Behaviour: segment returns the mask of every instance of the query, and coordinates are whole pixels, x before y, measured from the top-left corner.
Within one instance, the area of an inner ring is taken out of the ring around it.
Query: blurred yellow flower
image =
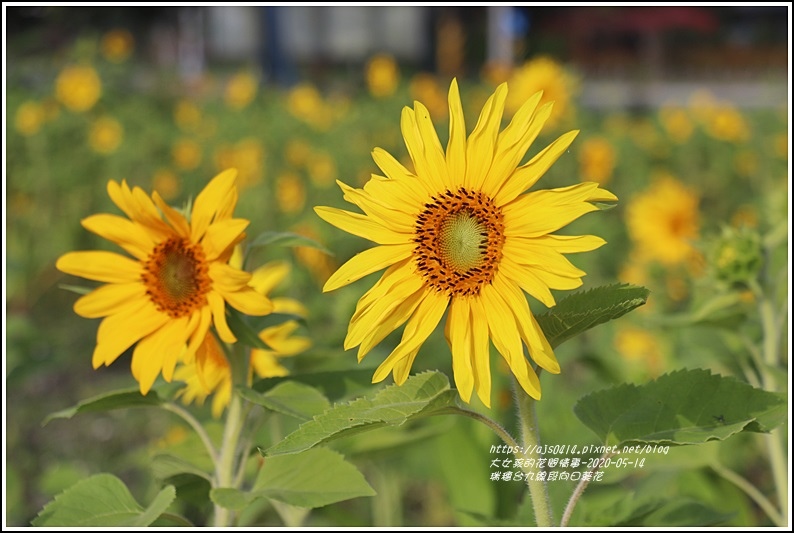
[[[694,130],[694,125],[692,119],[686,109],[680,107],[670,106],[663,106],[659,112],[659,118],[662,125],[667,134],[675,143],[682,144],[689,140]]]
[[[168,169],[163,168],[156,170],[152,178],[152,189],[160,194],[160,195],[164,200],[169,201],[174,199],[181,193],[181,183],[179,177],[172,171]]]
[[[160,373],[170,383],[178,361],[191,361],[212,327],[224,342],[233,344],[237,340],[226,321],[226,305],[230,305],[244,313],[259,316],[271,313],[274,307],[271,301],[248,286],[251,275],[228,265],[234,246],[244,238],[248,220],[231,218],[238,199],[235,170],[227,170],[214,177],[194,200],[189,217],[167,205],[155,191],[150,198],[141,188],[130,189],[126,183],[108,182],[108,193],[113,201],[129,218],[108,214],[97,214],[81,220],[85,228],[121,246],[133,257],[106,251],[69,252],[57,260],[56,267],[62,272],[106,283],[75,302],[74,311],[85,318],[102,318],[92,361],[94,368],[112,364],[121,354],[135,344],[131,362],[132,375],[139,383],[141,394],[147,394]]]
[[[698,238],[699,224],[698,197],[696,193],[671,176],[664,175],[656,178],[648,189],[633,198],[627,207],[626,218],[629,235],[636,246],[640,257],[646,260],[655,260],[668,266],[685,262],[694,253],[693,241]]]
[[[173,378],[177,381],[184,382],[186,386],[177,393],[185,405],[193,403],[202,405],[208,396],[214,393],[211,409],[213,417],[219,418],[231,399],[232,387],[231,369],[228,361],[223,353],[222,349],[213,335],[208,333],[196,352],[195,359],[178,366],[174,372]]]
[[[410,94],[412,99],[423,102],[426,106],[434,119],[445,119],[448,115],[447,95],[445,89],[441,86],[433,75],[424,72],[416,74],[411,80],[410,85]]]
[[[371,58],[366,65],[366,78],[367,86],[371,95],[377,98],[382,98],[390,96],[394,93],[398,85],[400,78],[399,68],[395,60],[392,56],[385,54],[379,54]]]
[[[593,181],[603,185],[610,181],[615,165],[616,157],[615,150],[610,142],[605,137],[591,137],[582,143],[579,153],[580,172],[582,181]]]
[[[312,182],[316,187],[325,188],[331,185],[337,177],[337,171],[335,161],[331,155],[323,151],[318,151],[311,155],[307,163],[307,171]]]
[[[646,330],[631,326],[621,326],[615,335],[614,344],[619,354],[625,359],[629,361],[636,361],[644,363],[651,375],[655,376],[659,374],[662,368],[662,352],[660,342],[656,337]]]
[[[92,108],[101,96],[102,90],[101,81],[95,69],[87,65],[73,65],[63,69],[57,77],[55,91],[57,99],[70,110],[76,112],[83,112]]]
[[[543,105],[549,102],[553,102],[552,112],[546,124],[546,128],[554,128],[560,123],[562,119],[572,114],[574,96],[577,91],[577,81],[560,63],[548,56],[539,56],[524,63],[513,71],[507,84],[511,88],[505,103],[505,111],[510,115],[514,114],[524,102],[538,91],[544,91],[539,105]]]
[[[185,132],[191,133],[196,131],[201,124],[202,119],[202,115],[200,110],[196,104],[187,100],[181,100],[175,106],[173,115],[176,125]]]
[[[291,172],[287,172],[278,176],[276,184],[276,196],[279,208],[283,212],[289,214],[293,214],[301,211],[305,205],[306,193],[305,188],[299,176]]]
[[[89,136],[89,144],[94,151],[104,155],[112,153],[120,146],[123,138],[123,128],[119,122],[111,117],[105,116],[98,119],[92,124]]]
[[[235,74],[227,83],[224,94],[224,100],[227,106],[235,110],[241,110],[248,106],[254,99],[257,93],[259,83],[258,78],[250,72],[246,71]]]
[[[736,143],[746,141],[749,137],[749,125],[740,111],[734,107],[729,105],[723,104],[715,109],[705,117],[703,126],[707,134],[718,140],[726,141]]]
[[[294,138],[288,141],[284,151],[285,158],[288,164],[289,164],[295,168],[301,168],[308,160],[311,154],[311,147],[305,140]]]
[[[291,114],[297,118],[318,129],[324,130],[331,126],[331,122],[332,114],[316,87],[310,83],[305,82],[297,85],[288,92],[287,99],[287,108]]]
[[[215,150],[215,162],[218,169],[225,168],[236,168],[238,172],[238,182],[241,189],[253,186],[261,182],[263,178],[265,168],[264,164],[265,156],[264,149],[260,141],[252,137],[240,140],[233,145],[222,145]]]
[[[308,269],[317,284],[322,286],[338,266],[330,256],[322,251],[311,247],[294,247],[293,252],[297,260]],[[311,239],[317,242],[322,243],[318,232],[310,225],[303,223],[292,228],[293,232]]]
[[[39,132],[46,117],[44,107],[38,102],[29,100],[22,103],[17,110],[15,116],[15,128],[22,136],[30,136]]]
[[[120,63],[125,61],[131,55],[134,48],[134,39],[131,33],[125,29],[114,29],[104,34],[101,40],[100,47],[101,52],[108,61],[115,63]]]
[[[188,171],[196,169],[201,162],[202,156],[202,151],[200,146],[195,140],[184,138],[176,141],[172,147],[171,153],[174,164],[178,169]]]

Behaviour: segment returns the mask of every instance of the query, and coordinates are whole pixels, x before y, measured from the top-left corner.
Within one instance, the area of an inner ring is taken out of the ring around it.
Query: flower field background
[[[269,84],[256,65],[220,65],[187,82],[174,72],[149,66],[131,33],[118,29],[84,36],[58,52],[9,61],[6,86],[5,225],[5,504],[7,525],[28,525],[48,501],[78,480],[103,471],[123,478],[138,501],[148,501],[159,490],[161,473],[152,468],[151,457],[166,446],[196,446],[183,423],[168,413],[145,408],[93,413],[41,425],[48,415],[102,392],[131,385],[129,350],[113,366],[93,371],[91,361],[98,321],[78,319],[71,308],[77,296],[68,288],[83,282],[55,270],[55,259],[71,250],[112,250],[110,244],[84,230],[79,222],[92,213],[117,212],[105,191],[109,179],[157,192],[171,205],[187,205],[221,170],[237,168],[240,194],[236,215],[250,220],[249,240],[265,232],[296,234],[275,245],[258,247],[247,262],[255,267],[278,259],[290,268],[272,295],[300,301],[307,314],[298,331],[312,346],[300,354],[279,360],[291,376],[311,372],[349,372],[337,399],[350,399],[377,388],[370,383],[373,371],[400,339],[394,332],[361,363],[341,348],[357,299],[377,278],[375,274],[326,295],[322,284],[343,263],[369,245],[321,221],[313,206],[345,207],[336,179],[360,188],[378,170],[369,153],[378,146],[411,165],[398,125],[402,108],[418,100],[428,107],[443,146],[447,144],[449,77],[401,64],[387,54],[374,55],[360,68],[305,75],[291,88]],[[500,81],[509,85],[505,124],[520,103],[537,90],[545,90],[542,102],[555,101],[554,113],[527,157],[572,128],[581,133],[543,178],[544,187],[561,187],[589,180],[606,187],[620,199],[615,208],[571,223],[565,234],[597,234],[608,242],[603,248],[571,259],[586,274],[582,290],[619,282],[643,285],[651,291],[647,304],[623,319],[594,328],[555,349],[562,373],[542,376],[543,398],[536,407],[544,444],[589,446],[600,442],[575,416],[572,408],[582,396],[622,382],[643,384],[681,368],[702,368],[780,392],[788,390],[787,341],[779,346],[782,362],[768,367],[769,382],[759,383],[746,339],[761,339],[759,302],[750,281],[766,275],[776,313],[788,307],[787,261],[790,181],[790,110],[784,102],[747,106],[721,100],[705,89],[693,91],[687,101],[634,110],[587,108],[579,100],[588,79],[552,56],[544,54],[508,69],[487,68],[458,77],[463,109],[474,117]],[[460,526],[512,524],[527,512],[526,487],[520,482],[491,480],[494,436],[474,420],[432,417],[397,430],[390,428],[337,440],[330,445],[361,469],[377,495],[313,509],[303,524],[315,526]],[[666,455],[650,455],[641,469],[608,469],[604,481],[591,484],[575,515],[580,525],[600,526],[605,511],[633,525],[626,501],[651,502],[681,496],[688,505],[679,523],[659,511],[643,525],[771,526],[769,516],[723,471],[737,472],[775,503],[779,484],[761,436],[748,432],[726,441],[671,448]],[[510,373],[502,360],[492,356],[492,417],[511,426],[513,403]],[[411,374],[434,369],[452,376],[450,352],[440,327],[422,347]],[[201,524],[203,488],[188,481],[176,489],[190,495],[180,512]],[[282,526],[275,508],[264,503],[240,521]],[[575,482],[550,482],[551,502],[563,509]],[[198,411],[212,432],[213,409],[209,400]],[[295,428],[273,421],[267,431],[284,436]],[[543,304],[531,301],[533,312],[543,313]],[[309,246],[297,236],[307,237],[323,248]],[[487,409],[473,398],[473,409]]]

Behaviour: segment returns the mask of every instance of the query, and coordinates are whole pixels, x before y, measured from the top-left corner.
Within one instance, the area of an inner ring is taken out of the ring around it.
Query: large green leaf
[[[322,393],[315,388],[308,385],[289,380],[280,383],[265,393],[260,393],[245,387],[239,387],[238,391],[245,400],[262,406],[268,409],[303,420],[309,420],[315,415],[321,413],[330,407],[330,402]]]
[[[82,401],[72,407],[48,415],[44,420],[42,427],[54,419],[69,419],[78,414],[94,412],[100,412],[133,407],[156,407],[163,403],[171,396],[174,389],[173,385],[164,385],[153,388],[146,396],[142,396],[138,387],[104,393]]]
[[[260,471],[252,491],[246,492],[233,489],[215,489],[211,491],[211,498],[218,505],[235,510],[240,510],[258,498],[268,498],[299,507],[314,508],[353,498],[365,496],[373,496],[375,492],[355,466],[348,462],[338,453],[326,448],[317,448],[297,454],[266,458],[264,465]]]
[[[32,521],[32,525],[40,527],[142,527],[150,525],[165,511],[175,498],[175,488],[169,485],[163,488],[146,510],[140,506],[120,479],[110,474],[103,473],[86,478],[58,495],[41,510],[36,518]]]
[[[304,424],[284,439],[266,451],[267,456],[297,453],[333,439],[372,429],[388,426],[400,426],[410,419],[435,413],[454,405],[457,393],[450,389],[447,377],[439,372],[425,372],[408,378],[402,386],[392,385],[380,390],[371,397],[363,397],[346,404],[338,404]]]
[[[647,288],[624,284],[615,284],[573,294],[565,298],[547,312],[536,317],[539,324],[551,346],[555,347],[567,340],[595,326],[617,318],[644,304],[647,300],[649,293]]]
[[[286,377],[278,377],[261,379],[255,382],[252,387],[256,392],[265,392],[286,381],[293,381],[309,385],[317,389],[330,400],[336,400],[360,393],[363,390],[372,387],[373,368],[353,368],[349,369],[299,374],[292,374]]]
[[[766,432],[785,421],[787,403],[784,396],[755,388],[734,378],[715,375],[704,369],[676,371],[662,376],[654,381],[641,386],[625,384],[606,390],[593,393],[580,399],[574,408],[576,415],[586,425],[607,445],[642,443],[654,443],[678,445],[703,443],[712,440],[723,440],[741,431]]]
[[[152,457],[151,468],[155,477],[159,479],[165,479],[182,474],[189,474],[201,477],[211,482],[212,475],[208,472],[191,462],[180,457],[167,453],[158,453]]]

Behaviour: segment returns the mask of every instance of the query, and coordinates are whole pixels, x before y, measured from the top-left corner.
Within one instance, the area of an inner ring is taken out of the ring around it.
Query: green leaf
[[[167,510],[176,497],[176,490],[174,486],[168,485],[161,490],[146,510],[134,520],[133,527],[145,527],[150,525],[163,513]]]
[[[271,410],[303,420],[309,420],[315,415],[323,412],[331,406],[330,402],[323,394],[313,387],[293,381],[283,381],[265,393],[260,393],[245,387],[239,387],[238,391],[243,399]]]
[[[617,318],[646,303],[649,293],[647,288],[625,284],[614,284],[576,293],[565,298],[547,312],[536,317],[539,324],[551,346],[555,347],[567,340],[595,326]]]
[[[344,370],[298,374],[292,374],[287,377],[279,377],[260,379],[253,384],[252,389],[259,392],[265,392],[286,381],[294,381],[309,385],[321,391],[328,399],[335,400],[350,396],[355,391],[360,391],[365,388],[372,387],[372,379],[373,369],[363,368],[353,368]]]
[[[210,498],[215,504],[224,508],[239,511],[243,509],[252,501],[257,498],[253,493],[231,488],[215,488],[210,491]]]
[[[673,501],[659,501],[649,502],[639,508],[630,516],[616,524],[608,524],[623,527],[635,527],[639,526],[660,527],[687,527],[710,526],[722,524],[730,520],[733,515],[720,512],[704,505],[700,502],[686,498]]]
[[[161,453],[156,455],[152,459],[151,468],[155,477],[159,479],[164,479],[181,474],[190,474],[198,476],[210,481],[213,476],[194,464],[186,460],[167,453]]]
[[[267,456],[298,453],[330,440],[356,433],[386,426],[399,426],[411,419],[440,412],[447,407],[455,405],[457,395],[456,391],[450,389],[447,377],[440,372],[425,372],[408,378],[402,386],[392,385],[380,390],[371,397],[363,397],[346,404],[338,404],[302,425],[283,440],[266,451]]]
[[[286,247],[308,247],[317,249],[329,255],[333,255],[329,250],[319,243],[305,236],[289,232],[278,232],[268,231],[262,233],[249,244],[249,248],[271,245]]]
[[[149,507],[145,511],[135,500],[123,482],[118,478],[110,474],[103,473],[84,479],[58,495],[42,509],[31,524],[38,527],[139,527],[148,526],[158,518],[172,502],[175,497],[174,487],[168,485],[160,492]]]
[[[272,349],[258,336],[258,331],[252,328],[250,324],[245,319],[243,314],[230,306],[227,306],[227,323],[230,329],[240,342],[250,347],[266,350]]]
[[[54,419],[69,419],[78,414],[94,412],[100,412],[133,407],[155,407],[163,404],[170,395],[170,390],[175,389],[171,384],[154,388],[145,396],[141,395],[139,387],[104,393],[82,401],[75,406],[48,415],[41,424],[44,426]]]
[[[374,496],[375,492],[355,466],[345,460],[341,454],[326,448],[317,448],[293,455],[266,458],[254,486],[254,494],[258,497],[266,497],[299,507],[314,508],[353,498],[365,496]]]
[[[579,400],[574,409],[578,418],[593,431],[607,445],[643,443],[655,443],[676,445],[697,444],[713,440],[723,440],[741,431],[766,432],[783,422],[786,417],[787,403],[783,395],[754,388],[734,378],[715,375],[704,369],[676,371],[662,376],[654,381],[641,386],[626,384],[588,395]]]
[[[60,284],[57,286],[61,289],[78,294],[83,295],[88,294],[94,290],[93,288],[86,287],[68,284]]]

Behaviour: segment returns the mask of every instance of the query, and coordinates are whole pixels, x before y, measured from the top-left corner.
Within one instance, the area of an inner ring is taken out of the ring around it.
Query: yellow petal
[[[248,287],[237,291],[228,292],[218,289],[224,299],[234,308],[245,314],[253,316],[261,316],[269,314],[273,312],[273,303],[265,296],[255,291],[252,288]]]
[[[364,211],[366,215],[380,224],[385,227],[399,233],[413,234],[416,218],[403,211],[394,208],[395,201],[388,196],[376,197],[367,192],[362,189],[356,189],[347,185],[342,182],[337,180],[338,184],[344,193],[344,199],[356,205]]]
[[[507,90],[507,86],[504,82],[496,90],[494,94],[490,96],[482,110],[477,124],[468,139],[466,157],[466,184],[472,189],[480,191],[493,161],[495,148],[501,122]]]
[[[245,229],[249,225],[250,221],[243,219],[227,219],[212,223],[207,229],[201,242],[205,251],[207,261],[214,261],[230,247],[240,241],[244,234]]]
[[[291,269],[289,264],[285,261],[272,261],[254,270],[248,284],[261,294],[267,295],[289,275]]]
[[[171,320],[168,315],[157,310],[152,303],[147,300],[141,300],[138,304],[133,304],[122,313],[113,314],[103,319],[98,329],[97,336],[97,341],[92,360],[94,368],[104,365],[109,365],[125,351],[136,342],[160,328]]]
[[[401,121],[401,128],[406,147],[413,162],[418,180],[425,183],[427,188],[438,193],[443,192],[447,185],[441,180],[439,176],[430,165],[425,156],[425,148],[419,128],[414,110],[407,107],[402,110]]]
[[[502,252],[514,262],[523,265],[529,265],[568,277],[583,277],[586,273],[576,267],[562,254],[552,247],[535,239],[519,239],[507,237]]]
[[[412,316],[422,299],[421,297],[422,291],[417,291],[404,300],[391,312],[377,323],[368,333],[359,346],[358,357],[359,362],[379,343],[408,320]]]
[[[575,220],[584,214],[599,209],[586,201],[592,195],[597,187],[596,183],[583,183],[567,187],[535,191],[524,195],[502,208],[505,219],[505,235],[510,236],[535,237],[553,232]]]
[[[198,243],[215,217],[225,198],[229,196],[231,190],[235,188],[237,173],[237,169],[228,169],[214,177],[198,195],[194,203],[191,216],[191,240]]]
[[[560,235],[545,235],[530,239],[535,242],[552,248],[561,253],[576,253],[592,251],[606,244],[605,240],[599,237],[591,235],[576,236]],[[521,240],[521,236],[513,239]]]
[[[390,179],[376,182],[376,184],[393,183],[400,185],[400,187],[394,186],[390,186],[391,189],[397,189],[397,193],[399,193],[410,199],[410,201],[405,201],[406,204],[415,204],[422,205],[426,197],[430,194],[434,194],[438,191],[432,190],[427,182],[420,180],[389,153],[381,148],[375,148],[372,152],[373,159],[377,165],[386,175]],[[400,199],[395,196],[395,199],[402,203],[404,199]],[[369,183],[363,188],[368,188]],[[373,192],[373,195],[379,196]]]
[[[278,313],[290,314],[306,318],[308,315],[308,309],[300,302],[291,298],[281,297],[271,298],[273,305],[273,312]]]
[[[328,292],[353,282],[367,275],[387,267],[401,260],[411,256],[414,247],[413,243],[404,244],[379,246],[364,251],[356,255],[341,266],[326,282],[323,288],[323,292]]]
[[[464,298],[452,298],[447,319],[445,334],[452,353],[453,374],[456,387],[461,397],[465,402],[469,403],[474,386],[474,374],[472,368],[472,350],[471,315],[468,300]]]
[[[474,378],[474,386],[478,396],[485,406],[490,408],[491,400],[490,346],[486,313],[480,298],[476,297],[470,299],[471,318],[472,366]]]
[[[494,345],[506,361],[522,388],[532,397],[539,400],[541,395],[539,380],[524,355],[520,336],[513,316],[506,304],[490,284],[484,284],[480,293],[488,322],[488,328]]]
[[[520,286],[523,290],[548,307],[553,307],[556,302],[547,285],[540,280],[531,267],[525,267],[513,262],[509,258],[504,258],[500,264],[499,271]]]
[[[449,300],[448,296],[429,287],[425,289],[424,297],[406,326],[400,343],[376,370],[373,376],[373,383],[382,381],[392,370],[397,363],[419,348],[436,327],[446,309]]]
[[[402,385],[407,379],[410,373],[410,370],[420,348],[418,347],[411,351],[403,358],[395,363],[393,371],[394,382],[398,385]]]
[[[176,360],[184,348],[185,334],[188,318],[186,316],[174,320],[140,341],[133,352],[131,364],[132,374],[139,383],[141,394],[146,395],[151,388],[158,375],[162,372],[170,380],[173,375],[173,370]],[[164,371],[164,366],[168,367]]]
[[[447,170],[444,151],[433,124],[428,109],[421,103],[415,100],[414,105],[414,115],[416,120],[419,133],[422,139],[424,159],[426,161],[428,170],[432,176],[432,183],[439,184],[444,188],[448,187],[449,180],[447,176]]]
[[[466,131],[464,114],[462,108],[457,81],[453,79],[449,90],[448,99],[450,123],[449,124],[449,137],[446,154],[446,161],[449,181],[451,188],[455,190],[464,184],[466,172]]]
[[[507,128],[499,134],[495,151],[494,160],[482,189],[493,197],[509,177],[512,182],[512,175],[528,149],[539,133],[551,112],[551,104],[546,104],[535,114],[535,110],[543,92],[538,92],[532,97],[526,101],[516,113]]]
[[[176,232],[180,236],[186,239],[190,239],[190,226],[184,216],[176,210],[169,206],[161,197],[157,191],[154,191],[152,195],[153,200],[157,206],[162,212],[166,219]]]
[[[252,274],[232,267],[227,264],[215,262],[210,263],[208,273],[213,282],[213,287],[222,289],[228,292],[236,291],[248,287],[252,278]]]
[[[503,205],[513,201],[518,195],[532,187],[570,146],[580,130],[575,130],[562,135],[524,165],[518,168],[512,175],[509,180],[505,181],[497,193],[495,199],[497,205]]]
[[[183,357],[185,362],[189,364],[193,362],[198,349],[207,336],[211,322],[212,316],[211,310],[207,305],[199,310],[194,311],[192,315],[198,315],[198,322],[192,334],[188,344],[187,349]]]
[[[112,252],[100,251],[83,251],[81,252],[69,252],[60,257],[56,262],[56,268],[66,273],[97,281],[109,283],[126,283],[140,280],[143,269],[140,263],[121,255]]]
[[[225,304],[224,300],[219,293],[215,291],[211,291],[207,295],[209,306],[212,312],[213,322],[221,340],[228,343],[233,343],[237,340],[235,336],[231,331],[228,326],[225,315]]]
[[[145,260],[155,245],[151,231],[146,231],[142,226],[122,217],[108,214],[97,214],[85,218],[81,222],[84,228],[118,245],[139,260]]]
[[[143,300],[147,299],[145,286],[139,282],[111,284],[104,285],[81,297],[74,303],[74,311],[79,315],[85,318],[98,318],[108,316],[118,312],[127,307],[130,301]]]
[[[335,208],[322,206],[317,206],[314,209],[318,216],[333,225],[349,233],[369,240],[379,244],[401,244],[411,241],[411,235],[397,232],[383,225],[369,217]]]

